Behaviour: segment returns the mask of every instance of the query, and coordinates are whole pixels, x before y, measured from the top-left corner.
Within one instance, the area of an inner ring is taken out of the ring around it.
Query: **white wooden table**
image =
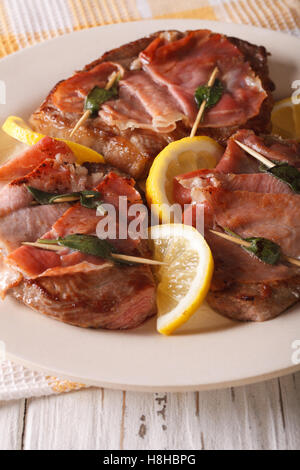
[[[245,387],[209,392],[173,393],[158,393],[152,394],[93,389],[54,396],[9,402],[0,402],[0,449],[87,449],[110,450],[162,449],[175,450],[226,449],[300,449],[300,373],[283,378]]]

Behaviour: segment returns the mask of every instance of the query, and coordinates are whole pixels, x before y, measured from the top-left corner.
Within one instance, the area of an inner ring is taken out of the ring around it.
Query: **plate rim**
[[[67,374],[58,372],[59,367],[52,369],[46,368],[36,363],[12,354],[8,351],[6,355],[8,359],[36,371],[52,375],[58,374],[60,378],[70,380],[77,382],[83,381],[88,385],[94,385],[114,389],[152,392],[161,391],[166,391],[175,392],[219,389],[234,386],[240,386],[252,383],[256,383],[296,372],[300,369],[300,365],[296,365],[262,374],[245,378],[218,382],[218,381],[203,384],[179,385],[159,386],[119,383],[117,379],[114,383],[109,381],[84,379],[72,374]],[[15,52],[4,57],[0,61],[0,66],[5,63],[10,61],[14,61],[20,56],[46,47],[50,44],[58,43],[69,38],[87,35],[92,31],[98,30],[105,34],[105,30],[122,28],[137,24],[150,24],[159,29],[159,25],[174,24],[183,23],[187,25],[196,21],[199,26],[215,29],[224,25],[232,29],[232,35],[237,34],[238,36],[240,30],[259,33],[260,35],[272,33],[282,37],[282,40],[295,40],[299,45],[300,39],[287,33],[246,25],[223,22],[203,20],[181,19],[151,20],[141,20],[129,22],[95,27],[78,31],[71,32],[67,34],[53,38]],[[22,306],[18,307],[21,311]]]
[[[127,384],[98,380],[92,380],[63,373],[59,373],[59,377],[56,377],[61,381],[69,381],[73,383],[83,385],[83,388],[97,387],[115,390],[121,390],[131,392],[157,393],[161,392],[172,393],[206,391],[221,390],[233,387],[235,388],[260,383],[294,374],[300,371],[300,365],[296,365],[290,367],[242,379],[231,380],[204,384],[178,385],[158,386],[134,384],[135,383]],[[11,354],[7,353],[6,358],[16,364],[20,365],[33,371],[39,373],[49,376],[49,375],[53,376],[53,371],[38,365],[33,362],[27,361]]]

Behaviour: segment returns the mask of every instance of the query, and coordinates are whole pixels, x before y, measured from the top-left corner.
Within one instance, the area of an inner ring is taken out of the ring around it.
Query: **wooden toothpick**
[[[300,260],[290,257],[284,256],[285,260],[292,264],[297,265],[295,266],[300,266]]]
[[[227,240],[245,247],[250,247],[251,243],[245,240],[243,240],[225,233],[220,232],[210,229],[210,232],[222,238]],[[300,260],[290,257],[283,255],[283,258],[290,263],[296,265],[296,266],[300,266]]]
[[[107,83],[105,87],[105,90],[109,90],[112,87],[116,80],[120,75],[120,73],[115,71],[109,76]]]
[[[54,251],[58,252],[63,250],[66,248],[61,246],[48,244],[42,244],[34,242],[22,242],[22,245],[31,246],[49,251]]]
[[[116,259],[142,264],[155,265],[166,265],[167,263],[157,261],[146,258],[137,257],[124,255],[122,254],[118,254],[112,253],[111,256]]]
[[[70,137],[74,137],[73,136],[76,132],[87,120],[90,116],[91,112],[90,110],[86,110],[79,120],[78,121],[74,127],[70,134]]]
[[[195,121],[192,128],[190,135],[191,138],[194,137],[197,131],[197,129],[202,118],[206,105],[207,101],[206,100],[202,102],[200,107]],[[218,72],[218,67],[215,67],[213,71],[207,84],[207,86],[212,87],[216,79]]]
[[[78,201],[80,200],[80,196],[66,196],[68,197],[61,196],[63,197],[58,197],[51,202],[51,204],[69,202],[73,202]],[[31,206],[35,206],[40,204],[38,201],[34,200],[31,202]],[[95,196],[93,195],[87,195],[84,197],[89,198],[91,198]]]
[[[70,137],[74,137],[73,136],[76,132],[86,121],[90,116],[91,115],[91,111],[90,110],[86,110],[74,127],[70,134]],[[109,90],[113,85],[118,77],[120,76],[120,72],[118,72],[114,71],[109,77],[107,83],[105,87],[105,90]]]
[[[239,140],[234,139],[234,142],[240,147],[252,156],[262,163],[268,168],[272,168],[272,167],[276,166],[276,165],[258,152],[256,151],[250,147],[238,141]]]
[[[121,254],[111,253],[112,257],[121,261],[125,261],[132,262],[137,264],[158,265],[166,265],[166,263],[157,261],[146,258],[132,256]],[[23,242],[22,245],[32,246],[33,247],[50,251],[54,251],[59,252],[65,249],[66,247],[61,246],[57,245],[46,244],[35,242]]]
[[[242,246],[246,247],[250,247],[251,245],[251,243],[241,239],[237,237],[232,236],[228,234],[220,232],[210,229],[210,232],[215,234],[216,235],[229,241],[231,241]]]

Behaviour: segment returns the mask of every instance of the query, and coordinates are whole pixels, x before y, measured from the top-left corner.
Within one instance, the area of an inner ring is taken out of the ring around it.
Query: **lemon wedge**
[[[300,141],[300,104],[293,104],[292,99],[290,98],[286,98],[276,103],[273,109],[271,118],[272,122],[272,134],[280,136],[287,139],[295,139]]]
[[[155,275],[158,283],[157,290],[157,306],[158,310],[157,327],[158,332],[168,336],[190,318],[204,300],[209,290],[214,267],[213,258],[210,249],[202,235],[194,228],[188,225],[178,224],[167,224],[150,227],[150,243],[154,259],[166,263],[155,268]]]
[[[201,136],[197,136],[192,138],[188,137],[182,139],[171,143],[161,151],[155,159],[149,173],[146,183],[146,197],[149,205],[153,205],[152,209],[162,222],[170,222],[170,215],[166,208],[174,203],[173,198],[173,177],[199,169],[210,168],[214,168],[216,164],[224,152],[224,149],[215,141],[209,137]]]
[[[35,132],[28,126],[22,118],[15,116],[9,116],[6,120],[2,127],[3,131],[15,139],[30,146],[35,144],[45,136],[45,135]],[[73,152],[76,158],[77,163],[80,164],[87,161],[94,162],[104,162],[104,157],[94,150],[82,145],[68,140],[57,138],[56,140],[62,141],[66,143],[70,148]]]

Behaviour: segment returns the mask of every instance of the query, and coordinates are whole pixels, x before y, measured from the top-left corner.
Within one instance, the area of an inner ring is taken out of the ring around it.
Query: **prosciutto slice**
[[[220,78],[225,89],[223,96],[216,106],[206,112],[204,120],[200,123],[200,127],[217,127],[241,125],[259,113],[260,107],[267,95],[262,86],[260,79],[256,77],[253,71],[238,48],[222,35],[214,34],[207,30],[191,31],[184,37],[169,43],[162,37],[156,38],[140,56],[144,68],[156,82],[165,85],[170,93],[174,98],[183,114],[188,117],[191,126],[197,114],[197,108],[194,97],[195,90],[201,85],[206,84],[215,66],[220,70]]]
[[[82,113],[83,111],[84,101],[89,92],[96,86],[104,88],[110,75],[115,71],[119,71],[121,67],[119,64],[115,64],[111,62],[104,62],[92,68],[91,70],[87,71],[78,72],[74,75],[69,80],[61,82],[57,85],[52,98],[54,105],[61,110],[70,113]]]
[[[228,141],[225,153],[219,162],[216,168],[219,172],[228,173],[257,173],[259,170],[259,162],[249,155],[234,142],[237,140],[262,154],[270,160],[278,163],[285,162],[298,168],[300,168],[300,144],[295,141],[285,141],[277,137],[271,136],[257,136],[253,131],[242,129],[233,135]]]
[[[232,191],[245,191],[261,193],[280,194],[288,194],[295,195],[291,188],[283,182],[266,173],[246,174],[242,174],[222,173],[216,170],[198,170],[187,174],[178,176],[174,178],[173,189],[174,199],[181,204],[190,204],[193,202],[201,202],[203,199],[203,190],[206,194],[211,190],[220,190],[224,189]]]
[[[159,132],[172,132],[176,127],[176,122],[184,119],[184,114],[179,110],[175,99],[169,95],[167,88],[154,82],[148,74],[143,71],[132,72],[120,82],[119,100],[115,100],[104,104],[99,113],[100,117],[110,125],[117,125],[120,129],[135,128],[153,129]]]
[[[26,175],[29,173],[46,159],[52,159],[60,157],[65,162],[74,163],[75,158],[71,150],[64,142],[53,139],[49,137],[45,137],[37,143],[12,159],[7,161],[5,164],[0,167],[0,182],[8,182]]]
[[[6,262],[22,273],[27,278],[35,278],[41,276],[54,276],[77,272],[85,272],[98,269],[106,261],[98,257],[86,255],[80,252],[73,252],[67,248],[59,253],[28,246],[22,246],[13,252],[7,257]],[[76,233],[81,234],[95,234],[97,225],[101,219],[101,216],[97,215],[96,210],[83,207],[78,203],[65,212],[65,214],[55,223],[50,231],[42,237],[50,240]],[[105,203],[114,205],[118,216],[119,202],[119,196],[126,196],[129,205],[136,203],[142,203],[139,193],[134,188],[134,181],[130,179],[121,177],[111,172],[95,189],[101,194],[101,198]],[[144,255],[148,254],[148,250],[146,242],[140,239],[134,239],[129,236],[122,239],[117,238],[109,240],[116,248],[124,253],[137,255],[140,254]],[[130,216],[128,220],[124,219],[127,228],[127,224]]]
[[[300,225],[297,218],[300,208],[300,197],[288,194],[281,194],[259,193],[240,190],[232,191],[214,186],[207,186],[191,194],[196,198],[193,204],[199,204],[204,208],[205,236],[212,250],[215,262],[214,285],[224,284],[228,285],[232,282],[265,282],[289,279],[299,273],[299,269],[289,265],[279,264],[274,266],[266,265],[234,243],[219,238],[211,233],[209,229],[220,230],[229,229],[244,238],[256,236],[268,238],[281,246],[282,252],[288,256],[300,257]],[[178,202],[182,201],[179,196]],[[192,205],[192,209],[196,206]]]
[[[198,86],[206,84],[215,66],[219,68],[219,77],[225,90],[220,101],[212,108],[206,111],[204,120],[200,124],[200,128],[218,128],[240,126],[259,114],[261,106],[267,96],[260,79],[254,72],[242,53],[236,45],[223,35],[206,30],[200,30],[187,33],[178,39],[176,34],[171,35],[161,34],[154,38],[146,48],[126,71],[118,64],[105,61],[76,74],[68,80],[59,83],[52,94],[52,102],[56,108],[65,113],[83,113],[84,100],[90,90],[95,86],[104,87],[111,73],[121,67],[124,73],[119,84],[119,98],[104,103],[98,112],[102,122],[112,127],[116,127],[122,131],[135,128],[155,131],[162,134],[170,133],[176,129],[177,123],[181,122],[188,128],[192,126],[198,111],[194,95]]]

